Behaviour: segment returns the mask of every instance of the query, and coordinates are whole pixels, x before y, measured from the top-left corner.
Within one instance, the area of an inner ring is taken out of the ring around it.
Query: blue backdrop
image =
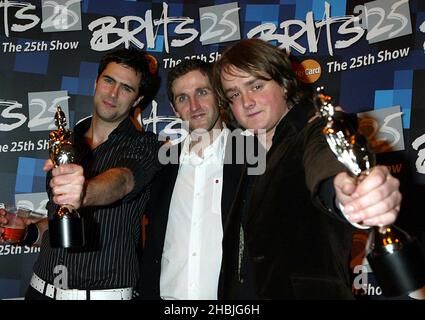
[[[259,37],[290,52],[294,58],[294,66],[300,79],[313,85],[325,85],[328,91],[345,110],[358,113],[362,120],[361,126],[367,136],[371,138],[380,163],[387,165],[393,174],[400,178],[404,197],[402,212],[397,223],[425,243],[425,221],[422,198],[425,187],[425,28],[425,0],[378,0],[374,1],[334,0],[201,1],[61,0],[18,1],[2,0],[0,5],[0,202],[7,204],[25,204],[38,211],[45,212],[45,174],[41,168],[48,155],[48,132],[54,128],[53,116],[55,105],[61,105],[69,120],[71,126],[91,112],[93,86],[100,57],[109,49],[133,46],[148,50],[159,61],[161,78],[166,79],[167,71],[181,60],[194,58],[215,61],[225,47],[240,39],[254,37]],[[20,298],[28,285],[32,265],[38,254],[37,248],[0,246],[0,298]],[[179,125],[172,114],[166,95],[165,80],[152,104],[134,114],[145,129],[156,132]],[[372,276],[361,272],[369,270],[363,259],[364,235],[358,234],[355,239],[353,266],[353,288],[360,297],[381,298],[381,293]]]

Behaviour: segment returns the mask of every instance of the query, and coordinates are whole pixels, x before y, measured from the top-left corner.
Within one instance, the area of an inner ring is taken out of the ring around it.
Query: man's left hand
[[[346,217],[353,223],[360,223],[369,226],[379,226],[393,224],[399,213],[402,196],[399,190],[399,180],[392,176],[386,166],[377,166],[372,169],[370,173],[357,181],[345,172],[339,173],[334,179],[334,185],[337,199],[343,206]]]

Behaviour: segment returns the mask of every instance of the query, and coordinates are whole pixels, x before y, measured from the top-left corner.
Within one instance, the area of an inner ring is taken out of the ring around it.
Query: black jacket
[[[267,155],[266,172],[255,179],[248,195],[242,191],[247,189],[241,185],[233,207],[224,224],[223,257],[219,289],[219,299],[236,299],[240,297],[234,295],[235,289],[244,278],[239,272],[240,229],[244,199],[250,203],[244,217],[244,239],[252,272],[256,296],[261,299],[353,299],[351,292],[349,262],[350,258],[352,226],[335,217],[323,206],[317,195],[320,184],[344,169],[331,152],[321,131],[325,123],[318,119],[309,124],[305,123],[308,118],[300,116],[300,110],[311,107],[307,105],[297,105],[285,116],[276,129],[272,146]]]

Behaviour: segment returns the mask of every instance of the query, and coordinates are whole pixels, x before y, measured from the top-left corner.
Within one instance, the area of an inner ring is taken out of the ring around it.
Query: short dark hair
[[[152,85],[155,75],[150,73],[149,65],[149,61],[147,57],[147,53],[143,51],[133,48],[128,49],[120,49],[109,52],[104,55],[101,60],[98,69],[97,79],[101,75],[109,63],[114,62],[129,67],[135,71],[136,73],[141,75],[141,79],[139,84],[139,88],[138,97],[146,94]]]
[[[230,104],[223,90],[221,83],[221,74],[223,71],[231,74],[231,67],[233,66],[243,71],[260,79],[267,80],[273,80],[283,87],[287,90],[287,101],[289,106],[292,106],[304,98],[304,91],[300,89],[300,85],[292,68],[292,64],[287,53],[273,45],[260,39],[246,39],[238,42],[224,51],[220,59],[215,63],[212,78],[212,84],[221,103]]]
[[[174,94],[172,90],[173,84],[175,80],[188,73],[192,71],[199,70],[203,74],[207,76],[211,83],[212,64],[199,59],[186,59],[181,62],[176,66],[168,73],[167,80],[167,92],[170,103],[174,103]]]

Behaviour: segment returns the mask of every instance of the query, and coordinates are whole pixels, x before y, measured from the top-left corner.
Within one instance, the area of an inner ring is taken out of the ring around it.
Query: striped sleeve
[[[152,180],[161,167],[158,158],[158,151],[162,144],[158,139],[157,135],[150,132],[147,132],[134,139],[133,144],[126,152],[119,161],[119,166],[129,168],[133,173],[135,185],[134,189],[121,200],[125,202],[134,199]]]

